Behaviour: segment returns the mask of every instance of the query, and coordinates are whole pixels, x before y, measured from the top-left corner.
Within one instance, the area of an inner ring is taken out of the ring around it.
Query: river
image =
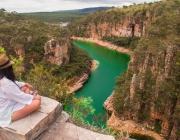
[[[115,81],[116,77],[121,75],[123,71],[127,70],[128,64],[129,60],[130,62],[130,56],[126,54],[120,53],[114,50],[111,50],[107,48],[98,45],[94,43],[82,41],[76,41],[76,40],[72,42],[74,45],[87,51],[91,57],[99,63],[97,68],[91,72],[88,82],[84,85],[82,89],[76,93],[77,97],[81,96],[88,97],[92,97],[93,101],[93,105],[96,111],[95,110],[95,115],[93,116],[88,116],[87,119],[90,123],[91,125],[94,120],[94,116],[100,116],[99,117],[100,123],[100,125],[105,124],[106,120],[107,119],[102,119],[106,114],[106,112],[103,106],[104,101],[109,97],[113,90],[115,86]]]

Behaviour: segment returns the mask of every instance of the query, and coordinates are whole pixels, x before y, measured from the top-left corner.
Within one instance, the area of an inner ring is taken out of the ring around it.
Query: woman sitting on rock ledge
[[[33,88],[30,84],[16,81],[16,79],[15,75],[13,71],[12,64],[13,66],[14,62],[9,60],[9,58],[4,54],[0,54],[0,127],[5,127],[9,125],[11,121],[14,121],[22,118],[26,116],[32,112],[36,110],[40,107],[41,102],[41,98],[39,95],[35,94],[32,95],[33,91],[32,93]]]

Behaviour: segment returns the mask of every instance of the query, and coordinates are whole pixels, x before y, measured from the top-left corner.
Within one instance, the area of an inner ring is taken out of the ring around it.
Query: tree
[[[1,8],[0,11],[4,12],[7,11],[3,8]]]

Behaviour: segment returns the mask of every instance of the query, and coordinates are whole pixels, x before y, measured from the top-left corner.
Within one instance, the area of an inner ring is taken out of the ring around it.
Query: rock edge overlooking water
[[[107,125],[111,128],[115,130],[117,130],[130,133],[131,134],[139,134],[141,135],[153,137],[156,140],[166,140],[158,134],[153,131],[149,130],[146,129],[146,124],[140,124],[133,122],[135,121],[129,120],[124,120],[126,121],[121,120],[117,117],[112,104],[113,104],[113,97],[114,91],[107,99],[104,103],[103,105],[107,112],[112,114],[111,115],[111,116],[107,122]]]
[[[73,93],[79,90],[83,87],[84,83],[88,81],[89,77],[89,73],[90,74],[88,71],[87,73],[83,73],[76,81],[73,85],[74,86],[69,87],[70,93]],[[89,68],[91,71],[96,69],[98,65],[98,64],[96,60],[92,60],[91,63],[91,67]]]

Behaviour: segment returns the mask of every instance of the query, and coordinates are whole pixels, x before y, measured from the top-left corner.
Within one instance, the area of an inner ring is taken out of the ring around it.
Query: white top
[[[21,109],[26,105],[28,104],[29,106],[32,102],[33,98],[33,96],[29,94],[25,94],[24,92],[20,91],[19,87],[21,87],[25,85],[25,83],[16,81],[16,84],[12,81],[8,79],[5,77],[3,77],[0,81],[0,125],[1,127],[5,127],[9,125],[11,121],[11,117],[13,113],[14,112]]]

